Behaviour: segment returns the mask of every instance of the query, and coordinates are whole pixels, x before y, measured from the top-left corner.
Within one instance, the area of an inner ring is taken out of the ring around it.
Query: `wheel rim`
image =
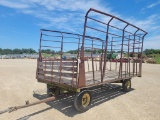
[[[127,89],[129,89],[131,84],[130,81],[127,81],[126,84]]]
[[[90,101],[90,95],[87,93],[85,93],[82,97],[82,106],[87,107],[89,105]]]

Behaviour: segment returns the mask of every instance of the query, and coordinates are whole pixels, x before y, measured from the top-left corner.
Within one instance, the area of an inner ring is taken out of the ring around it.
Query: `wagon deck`
[[[61,63],[60,60],[48,60],[48,59],[41,62],[38,61],[38,68],[37,75],[37,79],[44,82],[57,83],[58,83],[71,86],[75,88],[77,88],[78,80],[78,67],[77,67],[79,63],[78,64],[77,60],[63,60]],[[96,60],[94,61],[95,71],[93,72],[91,67],[92,61],[90,60],[86,60],[85,62],[86,66],[85,71],[85,85],[88,86],[92,86],[97,84],[113,82],[120,80],[124,78],[129,78],[137,76],[139,76],[139,69],[137,65],[138,64],[139,64],[137,60],[136,59],[134,63],[130,63],[130,69],[126,62],[124,68],[124,70],[120,74],[118,70],[119,66],[120,63],[116,62],[112,63],[112,67],[110,62],[108,65],[106,65],[105,75],[102,82],[102,75],[100,69],[101,69],[100,66],[101,62],[100,60]],[[130,71],[133,70],[133,66],[135,66],[135,71],[133,72]],[[60,70],[60,66],[61,68],[61,73]],[[59,65],[62,64],[61,66]]]

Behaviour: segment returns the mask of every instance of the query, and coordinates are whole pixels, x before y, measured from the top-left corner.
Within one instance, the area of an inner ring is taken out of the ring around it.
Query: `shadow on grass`
[[[29,118],[30,117],[35,115],[46,111],[52,109],[56,109],[61,112],[67,116],[72,117],[78,114],[80,114],[74,107],[74,96],[76,95],[71,95],[73,96],[68,96],[61,98],[59,98],[53,101],[47,102],[46,105],[47,103],[50,107],[47,108],[36,112],[23,117],[17,120],[25,120]],[[92,108],[98,105],[113,99],[124,94],[126,94],[126,92],[123,92],[120,85],[116,84],[108,84],[100,88],[101,87],[97,88],[91,89],[93,91],[93,95],[92,104],[91,103],[90,108]],[[42,91],[37,91],[32,95],[36,98],[40,100],[47,98],[48,96],[45,91],[40,90]],[[131,89],[131,91],[133,90],[135,89]]]

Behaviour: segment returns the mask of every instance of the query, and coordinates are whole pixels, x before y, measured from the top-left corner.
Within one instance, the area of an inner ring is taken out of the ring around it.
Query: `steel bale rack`
[[[76,34],[67,32],[57,31],[51,30],[41,29],[40,40],[39,57],[37,60],[37,65],[36,78],[38,82],[47,83],[47,94],[52,97],[33,103],[26,102],[26,105],[13,107],[0,112],[3,113],[8,111],[10,112],[22,108],[45,102],[47,102],[55,99],[55,97],[65,93],[69,94],[70,93],[75,95],[74,101],[74,105],[77,110],[81,112],[87,111],[92,101],[92,88],[96,87],[100,87],[106,84],[111,83],[122,83],[122,89],[127,92],[131,90],[131,77],[142,77],[142,57],[144,37],[146,36],[147,32],[136,26],[121,19],[117,17],[95,9],[91,8],[87,11],[85,18],[83,34]],[[119,54],[116,58],[112,58],[114,53]],[[73,54],[66,54],[69,49]],[[48,50],[48,53],[45,52]],[[74,53],[74,49],[76,52]]]

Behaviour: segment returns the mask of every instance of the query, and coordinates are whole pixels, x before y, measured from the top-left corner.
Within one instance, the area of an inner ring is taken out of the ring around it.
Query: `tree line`
[[[31,48],[25,49],[26,48],[18,49],[19,48],[11,49],[1,49],[0,47],[0,55],[13,54],[24,54],[22,53],[28,54],[32,54],[37,53],[36,50],[35,50]],[[143,53],[147,55],[154,54],[160,54],[160,49],[146,49],[142,52],[145,52]],[[56,54],[60,53],[60,51],[56,51],[49,49],[42,49],[41,52],[44,53],[53,54],[58,53]],[[93,51],[89,49],[85,49],[84,52],[88,53],[86,52],[93,52],[93,54],[100,53],[102,53],[102,50],[93,50]],[[70,50],[65,53],[76,54],[78,53],[78,50]],[[118,53],[121,51],[112,51],[112,53]],[[110,53],[110,51],[107,52]]]
[[[160,49],[145,49],[144,52],[144,54],[148,55],[153,54],[160,54]]]
[[[84,52],[87,53],[91,53],[92,52],[94,54],[98,54],[102,53],[102,50],[100,49],[94,49],[93,51],[90,49],[85,49]],[[70,50],[65,53],[77,54],[78,52],[78,50]],[[120,51],[112,51],[112,53],[120,53]],[[107,53],[111,53],[111,51],[107,51]]]
[[[154,54],[160,54],[160,49],[146,49],[142,52],[147,55]],[[86,49],[83,51],[87,53],[88,52],[93,52],[93,54],[100,53],[102,53],[102,50],[93,50],[93,51],[90,49]],[[67,53],[76,54],[78,53],[78,50],[71,50],[67,51]],[[112,53],[121,53],[121,51],[112,51]],[[107,51],[107,53],[111,53],[111,51]],[[125,51],[122,52],[125,53]]]
[[[26,48],[18,49],[19,48],[11,49],[1,49],[0,47],[0,55],[14,54],[23,54],[23,53],[27,54],[31,54],[38,53],[36,51],[31,48],[25,49]]]

